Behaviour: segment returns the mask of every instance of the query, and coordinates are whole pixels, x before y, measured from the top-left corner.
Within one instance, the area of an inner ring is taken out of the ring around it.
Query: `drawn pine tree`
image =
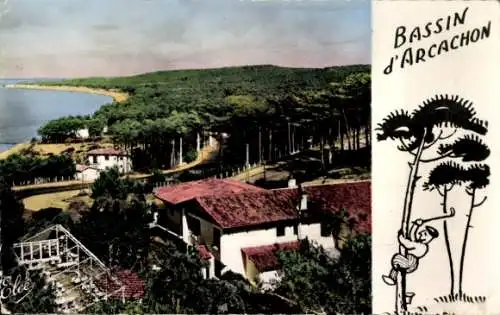
[[[434,148],[439,141],[449,139],[454,133],[443,135],[446,130],[452,128],[463,131],[468,131],[483,135],[487,133],[487,122],[477,119],[475,111],[471,102],[463,99],[458,96],[438,95],[426,101],[410,114],[408,111],[402,110],[396,111],[390,114],[376,127],[377,141],[394,140],[399,141],[398,150],[406,152],[410,155],[409,170],[402,212],[401,229],[405,237],[409,237],[410,220],[414,195],[417,182],[421,177],[419,173],[419,166],[423,163],[435,162],[444,159],[454,153],[445,154],[430,158],[425,158],[424,153]],[[397,314],[407,311],[406,290],[406,272],[398,271],[396,280],[395,309]],[[406,248],[400,247],[399,252],[402,256],[407,256]]]
[[[465,169],[460,165],[454,162],[448,161],[436,166],[430,173],[428,180],[424,185],[424,190],[432,191],[436,190],[442,198],[442,202],[441,204],[444,214],[447,214],[452,210],[448,208],[448,195],[455,187],[463,184],[464,180],[464,175]],[[449,265],[450,279],[450,285],[449,294],[454,295],[456,290],[455,283],[455,270],[450,242],[447,220],[443,220],[443,225],[444,237]]]
[[[428,180],[424,185],[424,190],[432,191],[436,190],[442,198],[442,207],[444,215],[450,212],[447,205],[449,192],[456,187],[469,182],[469,191],[472,185],[475,189],[484,187],[476,184],[483,183],[489,174],[486,172],[487,168],[480,165],[474,165],[469,169],[453,161],[446,161],[439,164],[430,172]],[[464,135],[455,140],[454,142],[446,144],[440,144],[438,152],[439,156],[457,160],[459,158],[462,162],[483,161],[490,155],[490,151],[487,145],[476,135]],[[457,296],[461,294],[462,290],[463,266],[463,257],[461,257],[459,279],[459,285],[457,289],[455,279],[455,266],[453,260],[448,228],[448,223],[445,219],[443,223],[444,236],[449,265],[450,279],[450,283],[449,296]],[[464,241],[466,243],[469,223],[467,223]]]
[[[484,204],[488,196],[484,196],[480,202],[476,203],[476,195],[478,189],[482,189],[489,185],[490,167],[485,164],[477,164],[469,167],[466,173],[466,180],[470,183],[466,189],[466,193],[470,196],[470,204],[467,216],[467,221],[464,238],[462,243],[461,256],[459,270],[459,289],[458,293],[460,297],[464,295],[463,286],[463,279],[466,248],[470,230],[473,211],[477,208]]]

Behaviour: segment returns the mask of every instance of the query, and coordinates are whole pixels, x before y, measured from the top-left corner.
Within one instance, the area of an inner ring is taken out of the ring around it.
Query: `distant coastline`
[[[129,94],[121,91],[115,90],[109,90],[93,88],[86,87],[66,86],[62,85],[54,86],[43,85],[33,84],[6,84],[1,86],[4,88],[15,89],[32,89],[37,90],[58,91],[73,92],[93,94],[107,96],[111,97],[118,103],[123,103],[129,98]],[[10,154],[18,153],[29,146],[29,142],[25,142],[10,146],[10,147],[5,150],[1,150],[5,148],[0,148],[0,160],[7,158]]]
[[[121,103],[125,102],[129,98],[129,94],[121,91],[115,90],[110,90],[94,88],[75,86],[68,86],[60,85],[54,86],[50,85],[26,84],[7,84],[2,87],[14,89],[29,89],[42,90],[59,91],[74,92],[94,94],[112,97],[116,102]]]

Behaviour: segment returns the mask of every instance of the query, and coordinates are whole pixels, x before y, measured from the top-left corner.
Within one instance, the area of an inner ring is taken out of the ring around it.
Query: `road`
[[[29,192],[29,194],[21,194],[25,197],[38,194],[48,190],[55,189],[59,192],[62,191],[80,189],[88,186],[94,182],[92,181],[70,180],[72,181],[64,181],[49,183],[38,184],[19,186],[14,187],[13,190],[17,192]],[[175,168],[164,170],[161,172],[166,175],[184,171],[212,160],[218,151],[218,144],[216,143],[215,145],[202,148],[196,160],[192,161],[193,162],[183,164]],[[132,174],[123,176],[123,178],[128,178],[136,180],[145,179],[153,174]]]

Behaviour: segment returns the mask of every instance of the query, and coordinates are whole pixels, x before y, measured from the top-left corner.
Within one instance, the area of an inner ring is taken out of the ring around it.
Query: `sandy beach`
[[[125,102],[129,97],[127,93],[116,90],[109,90],[92,88],[86,87],[64,86],[48,86],[32,84],[9,84],[4,86],[6,88],[21,89],[30,89],[45,90],[58,91],[77,92],[102,95],[112,97],[116,102],[121,103]]]
[[[6,88],[19,89],[34,89],[43,90],[58,91],[77,92],[93,94],[108,96],[112,97],[116,102],[121,103],[125,102],[129,97],[127,93],[116,90],[112,90],[98,89],[85,87],[63,86],[49,86],[30,84],[11,84],[3,86]],[[29,146],[29,143],[20,143],[0,153],[0,159],[6,159],[10,154],[18,153]]]

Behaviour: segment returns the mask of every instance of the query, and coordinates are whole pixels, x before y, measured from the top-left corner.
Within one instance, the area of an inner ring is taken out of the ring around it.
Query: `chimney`
[[[307,194],[304,192],[302,192],[301,197],[299,210],[302,211],[306,211],[307,209]]]
[[[291,177],[288,181],[288,188],[297,188],[296,181],[296,179],[292,178]]]

